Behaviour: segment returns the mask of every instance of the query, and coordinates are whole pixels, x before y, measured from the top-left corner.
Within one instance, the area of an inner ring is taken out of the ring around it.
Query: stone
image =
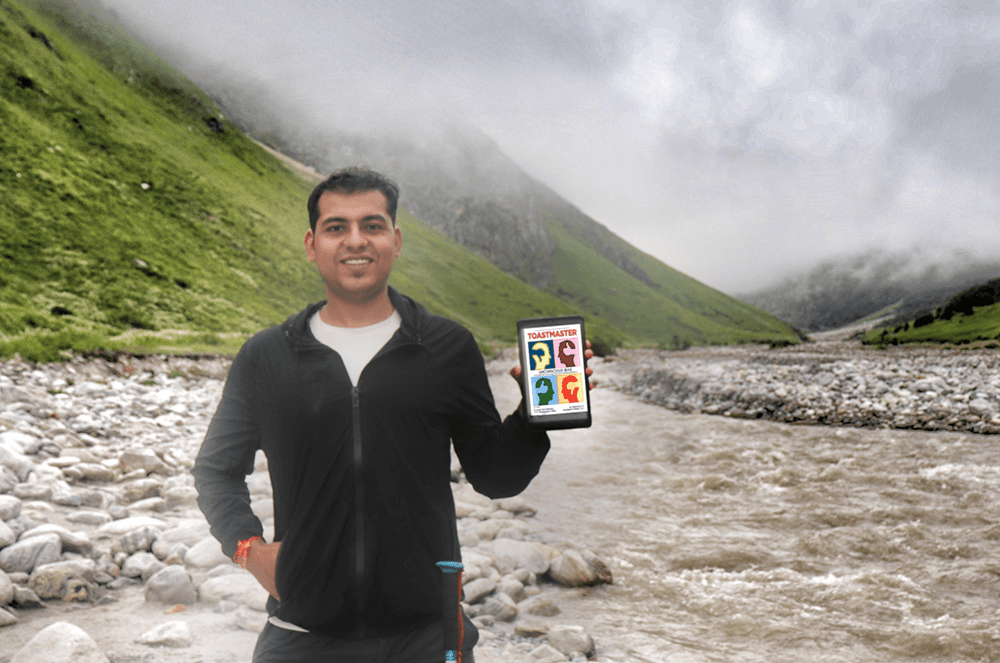
[[[464,598],[467,603],[472,604],[478,603],[494,591],[497,587],[496,583],[487,578],[482,577],[463,584]]]
[[[12,495],[0,495],[0,521],[6,521],[11,520],[19,516],[21,511],[22,500]]]
[[[167,465],[152,450],[146,449],[131,449],[125,451],[120,455],[119,460],[122,471],[126,473],[130,472],[136,469],[143,469],[147,475],[154,472],[166,475],[169,473]]]
[[[530,652],[525,663],[559,663],[567,660],[566,656],[548,644],[543,644]]]
[[[126,504],[151,497],[159,497],[162,484],[161,480],[153,478],[142,478],[122,482],[119,486],[120,493],[122,501]]]
[[[17,623],[18,619],[16,615],[9,611],[3,608],[0,608],[0,628],[5,626],[9,626]]]
[[[119,474],[112,469],[98,463],[80,463],[72,468],[81,473],[83,479],[92,482],[106,483],[114,481]]]
[[[116,553],[119,550],[130,555],[137,552],[145,552],[149,551],[161,532],[158,528],[147,525],[143,527],[124,534],[119,540],[113,549]]]
[[[42,441],[38,438],[18,430],[10,430],[0,433],[0,445],[19,452],[23,454],[32,455],[37,453],[41,446]]]
[[[79,511],[67,515],[66,520],[75,524],[88,525],[98,527],[113,521],[111,517],[106,511]]]
[[[499,500],[499,507],[516,515],[534,516],[537,512],[522,496],[514,496]]]
[[[519,569],[523,569],[538,574],[546,573],[549,569],[550,563],[542,548],[533,543],[508,539],[496,539],[493,543],[492,548],[494,557],[494,565],[502,575]]]
[[[518,606],[520,612],[540,616],[549,617],[558,615],[561,611],[557,604],[555,604],[552,600],[540,595],[522,601]]]
[[[196,543],[210,536],[208,523],[204,520],[191,519],[161,532],[152,543],[151,549],[160,559],[164,559],[177,550],[177,545],[182,544],[187,548],[193,547]]]
[[[514,626],[514,633],[520,636],[528,638],[535,638],[543,636],[547,634],[549,630],[548,625],[540,622],[525,620],[519,620]]]
[[[10,663],[109,663],[108,658],[102,653],[94,640],[83,629],[64,621],[51,624],[38,632],[13,656]]]
[[[207,580],[198,587],[199,598],[203,602],[214,603],[224,600],[229,600],[259,611],[265,611],[269,594],[249,572],[240,570],[240,573],[231,573]]]
[[[182,621],[172,621],[160,625],[142,634],[136,641],[141,644],[152,646],[162,646],[174,648],[184,648],[192,645],[193,639],[188,624]]]
[[[7,573],[0,570],[0,606],[8,605],[13,602],[15,594],[14,586]]]
[[[578,551],[568,550],[552,561],[549,570],[549,576],[556,582],[565,586],[576,587],[594,584],[597,579],[597,573]]]
[[[34,591],[27,587],[20,585],[14,585],[14,595],[12,604],[19,608],[44,608],[46,607],[41,598]]]
[[[58,560],[62,550],[62,543],[58,534],[43,534],[11,545],[0,551],[0,570],[8,572],[23,572],[30,573],[36,566],[54,562]]]
[[[168,565],[153,574],[145,583],[144,594],[146,602],[155,601],[170,604],[192,604],[196,602],[198,597],[191,577],[182,566]]]
[[[122,535],[148,526],[161,530],[167,528],[167,523],[162,520],[156,518],[145,516],[138,516],[136,517],[127,517],[117,520],[111,522],[98,528],[98,534],[112,536]],[[111,514],[113,518],[115,514]]]
[[[70,585],[70,581],[75,579],[82,580],[86,583],[93,582],[96,569],[95,561],[88,559],[63,561],[40,565],[35,568],[29,579],[29,588],[35,592],[41,599],[61,599],[66,597],[67,592],[71,589],[79,589],[79,584]]]
[[[258,633],[263,631],[268,619],[267,613],[252,609],[241,605],[236,608],[233,612],[233,624],[236,628]]]
[[[524,584],[513,578],[508,578],[503,579],[499,584],[497,589],[513,599],[515,603],[520,601],[524,594]]]
[[[10,527],[0,519],[0,549],[4,548],[15,542],[18,538]]]
[[[232,560],[223,553],[220,543],[213,536],[207,536],[196,543],[189,549],[185,555],[185,563],[191,566],[205,569],[212,568],[221,564],[227,563],[232,564]]]
[[[515,620],[519,611],[514,601],[505,594],[498,592],[487,598],[483,603],[480,610],[480,614],[486,614],[491,615],[499,621],[509,622]]]
[[[144,582],[157,572],[167,566],[162,562],[153,554],[149,552],[136,552],[129,557],[121,567],[121,575],[132,578],[141,577]]]
[[[93,546],[88,536],[79,532],[72,532],[65,528],[54,524],[45,524],[30,529],[21,534],[19,540],[23,541],[36,536],[53,533],[57,534],[60,538],[63,549],[83,555],[88,555],[92,552]]]
[[[549,645],[568,657],[577,654],[582,654],[588,657],[594,653],[595,644],[592,638],[584,628],[579,626],[561,626],[550,629],[548,636]]]

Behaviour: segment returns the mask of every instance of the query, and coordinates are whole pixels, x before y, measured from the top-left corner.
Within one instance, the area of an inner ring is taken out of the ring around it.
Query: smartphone
[[[549,429],[558,429],[590,427],[592,423],[588,381],[586,373],[585,338],[584,320],[582,316],[559,316],[519,320],[517,324],[525,415],[529,425]]]

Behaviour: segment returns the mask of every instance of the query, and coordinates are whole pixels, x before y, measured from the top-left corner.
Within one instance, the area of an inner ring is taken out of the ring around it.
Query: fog
[[[948,261],[959,252],[977,258],[1000,257],[998,170],[1000,87],[1000,8],[991,0],[753,1],[701,0],[464,3],[455,0],[353,3],[294,0],[278,3],[261,0],[151,3],[140,0],[102,0],[189,73],[251,79],[291,117],[319,126],[397,135],[433,136],[450,117],[478,126],[528,172],[634,245],[701,281],[728,292],[747,292],[829,259],[877,249]]]

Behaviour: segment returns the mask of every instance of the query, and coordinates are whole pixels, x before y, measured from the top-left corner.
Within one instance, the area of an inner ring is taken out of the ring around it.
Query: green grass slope
[[[306,227],[304,202],[312,185],[221,117],[216,107],[178,73],[105,17],[76,9],[74,4],[47,3],[44,17],[18,2],[0,3],[0,205],[0,355],[52,361],[61,349],[119,349],[167,351],[234,351],[250,333],[277,322],[323,294],[320,280],[300,244]],[[573,311],[572,307],[509,277],[404,213],[401,218],[407,242],[393,282],[436,312],[465,322],[481,341],[513,341],[513,321],[521,317]]]
[[[1000,279],[995,279],[981,285],[966,290],[954,296],[933,311],[921,312],[906,320],[893,320],[885,326],[873,328],[863,336],[863,342],[870,345],[926,344],[930,343],[964,345],[972,343],[985,344],[989,347],[998,347],[997,342],[1000,338]]]
[[[801,335],[791,326],[772,315],[711,288],[683,274],[635,248],[574,208],[563,205],[550,208],[548,226],[557,246],[552,265],[554,277],[548,290],[574,303],[587,312],[612,321],[638,342],[670,348],[698,345],[755,343],[788,343],[801,341]]]

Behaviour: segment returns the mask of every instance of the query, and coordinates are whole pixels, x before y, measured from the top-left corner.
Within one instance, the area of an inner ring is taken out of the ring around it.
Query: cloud
[[[1000,8],[993,2],[934,0],[707,0],[593,0],[581,2],[514,0],[472,4],[453,0],[351,3],[313,0],[146,3],[139,0],[105,0],[177,58],[197,82],[225,78],[233,70],[258,82],[263,95],[302,121],[348,129],[418,135],[444,117],[460,117],[481,127],[523,167],[630,242],[712,286],[742,292],[835,256],[884,245],[915,250],[933,243],[1000,255],[995,219],[1000,116]]]

